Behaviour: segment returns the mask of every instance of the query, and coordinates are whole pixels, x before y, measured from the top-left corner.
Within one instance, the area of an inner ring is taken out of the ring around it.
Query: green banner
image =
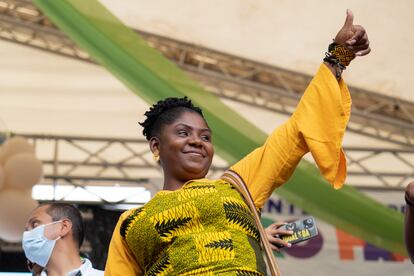
[[[151,47],[133,31],[124,25],[96,0],[34,0],[35,4],[62,30],[68,35],[94,59],[122,81],[135,93],[150,104],[166,97],[187,95],[201,107],[214,133],[214,143],[217,153],[231,164],[237,161],[264,142],[266,134],[225,105],[215,96],[205,90],[176,66]],[[403,227],[403,216],[348,186],[336,191],[326,182],[315,167],[307,162],[302,161],[289,181],[276,192],[290,202],[312,214],[358,237],[378,246],[400,254],[406,255],[402,237]],[[237,144],[233,141],[237,136]]]

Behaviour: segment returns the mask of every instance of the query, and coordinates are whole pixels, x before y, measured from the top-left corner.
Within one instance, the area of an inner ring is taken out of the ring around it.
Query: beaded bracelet
[[[325,54],[325,58],[322,60],[324,61],[331,65],[336,71],[335,72],[335,76],[338,80],[340,78],[342,73],[346,68],[343,64],[341,64],[337,58],[331,53],[330,52],[326,52]]]
[[[355,54],[349,50],[344,46],[340,44],[334,42],[329,45],[328,50],[331,53],[336,57],[339,62],[345,66],[348,66],[353,59],[355,58]]]
[[[344,46],[334,42],[330,44],[328,48],[328,52],[325,53],[325,58],[322,60],[324,61],[331,65],[336,70],[336,74],[335,75],[338,80],[340,78],[342,73],[350,63],[355,57],[355,54],[349,50]]]

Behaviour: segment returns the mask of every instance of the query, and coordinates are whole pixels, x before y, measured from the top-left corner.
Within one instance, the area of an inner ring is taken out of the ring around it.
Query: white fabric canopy
[[[312,75],[322,59],[327,47],[345,20],[346,9],[350,8],[354,13],[354,24],[363,25],[367,30],[371,41],[372,53],[367,57],[353,61],[345,76],[352,85],[388,95],[413,101],[411,68],[414,60],[411,50],[414,40],[412,35],[414,2],[409,0],[389,1],[385,0],[347,1],[314,0],[286,1],[279,0],[267,1],[214,0],[210,1],[158,0],[154,1],[134,0],[117,1],[113,0],[99,0],[128,25],[138,29],[162,35],[279,66]]]

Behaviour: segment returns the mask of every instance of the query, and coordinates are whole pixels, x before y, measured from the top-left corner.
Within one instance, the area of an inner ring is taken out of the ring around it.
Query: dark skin
[[[284,236],[293,234],[293,231],[289,230],[283,230],[278,228],[286,224],[286,222],[277,222],[270,225],[265,229],[268,240],[270,244],[271,249],[275,251],[280,252],[278,245],[282,245],[285,247],[291,247],[291,244],[282,240],[279,236]]]
[[[204,178],[209,171],[214,153],[214,149],[211,140],[211,131],[204,119],[198,113],[194,112],[185,111],[173,123],[162,126],[160,135],[152,137],[149,141],[151,151],[155,155],[159,155],[160,159],[160,164],[163,170],[164,176],[164,190],[176,190],[181,188],[184,183],[190,180]],[[335,42],[344,45],[358,56],[362,56],[366,55],[370,52],[369,41],[365,30],[362,26],[353,24],[353,15],[351,11],[347,9],[347,16],[344,24],[335,37]],[[277,235],[292,234],[283,232],[276,227],[284,223],[278,223],[270,226],[266,230],[268,234],[268,238],[271,242],[274,249],[277,250],[276,244],[282,244],[287,247],[291,246],[275,236]],[[335,76],[337,69],[326,63],[325,63],[330,69]]]
[[[414,264],[414,182],[412,182],[407,185],[405,192],[405,195],[407,200],[410,204],[406,204],[405,219],[405,243],[407,251],[412,263]]]
[[[159,154],[160,158],[160,164],[163,169],[164,175],[164,190],[176,190],[182,187],[184,183],[190,180],[204,178],[209,171],[214,153],[214,148],[211,141],[211,131],[204,119],[198,113],[187,111],[181,114],[173,123],[163,126],[159,137],[153,137],[149,140],[151,151],[155,154]]]
[[[353,24],[354,16],[351,10],[347,10],[347,14],[346,19],[344,24],[335,37],[334,41],[337,43],[345,46],[357,56],[364,56],[370,53],[371,49],[370,50],[368,36],[365,30],[362,26]],[[336,70],[332,66],[325,62],[325,63],[331,70],[335,76]]]

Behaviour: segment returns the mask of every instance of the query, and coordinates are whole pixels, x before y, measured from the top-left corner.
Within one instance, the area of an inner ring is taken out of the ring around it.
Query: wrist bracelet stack
[[[355,57],[355,54],[349,50],[344,46],[334,42],[330,44],[328,48],[328,52],[325,53],[325,57],[322,61],[326,62],[332,66],[336,70],[336,74],[335,75],[338,80],[340,78],[342,73],[350,63]]]

